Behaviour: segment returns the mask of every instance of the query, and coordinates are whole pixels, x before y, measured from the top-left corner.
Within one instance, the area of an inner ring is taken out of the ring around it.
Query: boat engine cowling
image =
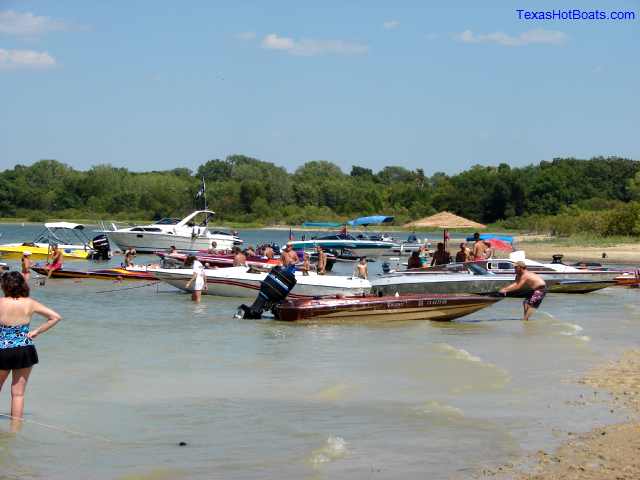
[[[295,278],[295,267],[291,267],[283,268],[277,265],[269,273],[261,283],[259,294],[251,306],[247,306],[243,304],[239,307],[243,311],[242,318],[247,319],[260,319],[264,311],[271,309],[286,298],[297,282]]]
[[[94,251],[95,252],[91,254],[90,258],[94,260],[109,260],[111,257],[111,251],[110,244],[108,238],[104,233],[93,238],[91,244]]]

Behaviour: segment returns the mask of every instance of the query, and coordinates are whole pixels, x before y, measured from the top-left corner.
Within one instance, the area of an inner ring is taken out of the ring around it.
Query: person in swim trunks
[[[12,373],[11,390],[11,429],[14,433],[19,429],[23,417],[25,389],[33,366],[38,363],[38,356],[33,341],[37,336],[51,328],[61,320],[61,316],[57,313],[29,297],[29,287],[21,273],[16,271],[2,273],[0,283],[5,296],[0,299],[0,390],[11,372]],[[29,329],[31,318],[34,313],[46,317],[48,321],[34,329]]]
[[[541,304],[546,294],[546,284],[540,275],[533,272],[528,271],[527,266],[524,262],[520,261],[515,263],[516,278],[515,282],[501,289],[500,292],[505,295],[511,291],[526,290],[531,292],[523,302],[523,320],[527,321],[533,313]]]

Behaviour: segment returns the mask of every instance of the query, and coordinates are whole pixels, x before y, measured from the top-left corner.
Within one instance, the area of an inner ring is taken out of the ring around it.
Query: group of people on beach
[[[453,258],[449,252],[445,248],[444,242],[440,242],[436,244],[436,249],[431,256],[431,262],[428,261],[429,253],[425,245],[422,245],[419,250],[414,250],[409,258],[408,265],[409,269],[433,267],[434,266],[445,265],[452,262]],[[483,260],[492,258],[494,254],[493,248],[489,242],[480,238],[480,234],[476,232],[474,235],[474,244],[472,249],[468,247],[466,242],[461,242],[458,250],[455,255],[455,262],[462,263],[472,261]]]

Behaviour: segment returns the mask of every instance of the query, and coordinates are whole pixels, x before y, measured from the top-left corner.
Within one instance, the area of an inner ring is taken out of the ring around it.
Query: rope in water
[[[78,431],[58,426],[43,423],[32,420],[12,416],[12,415],[0,413],[0,417],[4,417],[8,418],[12,420],[18,420],[22,422],[36,425],[45,428],[73,435],[89,438],[103,442],[110,443],[115,443],[114,441],[105,437]]]
[[[106,293],[118,292],[132,289],[141,288],[149,286],[157,285],[161,282],[157,281],[152,282],[141,285],[137,285],[135,286],[106,290],[94,292],[99,294]]]

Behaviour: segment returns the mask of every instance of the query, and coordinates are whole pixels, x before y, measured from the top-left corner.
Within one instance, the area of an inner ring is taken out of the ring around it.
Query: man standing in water
[[[323,275],[326,273],[327,255],[323,250],[321,246],[318,245],[316,248],[317,254],[318,255],[317,262],[317,271],[319,275]]]
[[[31,252],[25,250],[22,257],[21,262],[21,272],[27,284],[30,278],[30,271],[32,264],[31,260],[30,259]]]
[[[285,249],[281,253],[280,259],[283,266],[286,267],[292,265],[296,265],[299,260],[297,253],[293,249],[291,241],[286,243]]]
[[[472,260],[482,260],[486,258],[486,254],[487,246],[484,241],[480,240],[480,235],[477,231],[474,235],[474,239],[473,256]]]
[[[516,277],[515,282],[501,289],[500,292],[505,295],[509,292],[523,290],[531,291],[523,302],[524,313],[523,320],[527,321],[533,313],[541,304],[546,294],[546,283],[538,274],[528,271],[527,266],[524,262],[519,261],[515,263]]]

